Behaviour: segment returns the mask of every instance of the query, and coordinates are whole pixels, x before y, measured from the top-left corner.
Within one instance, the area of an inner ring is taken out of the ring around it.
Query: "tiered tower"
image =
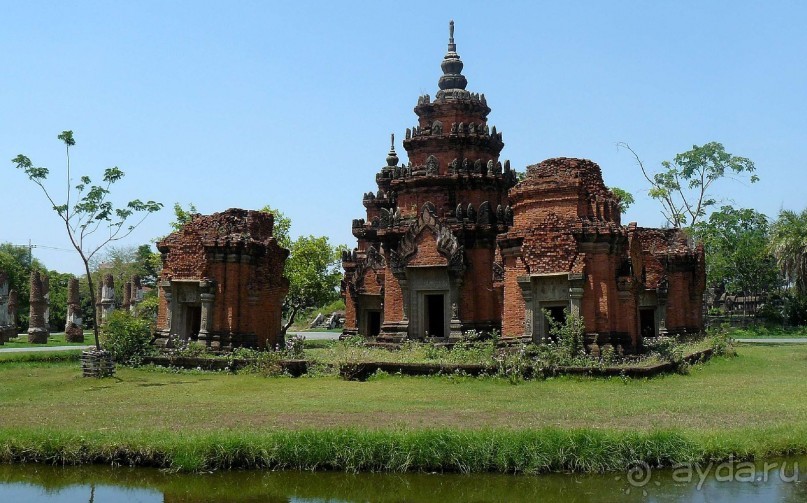
[[[499,163],[499,155],[504,145],[501,133],[486,123],[490,111],[484,95],[466,90],[467,80],[462,74],[463,64],[456,50],[452,20],[447,52],[441,64],[443,72],[435,99],[427,95],[419,97],[414,111],[418,118],[417,125],[407,130],[403,144],[409,158],[408,165],[399,165],[393,142],[386,164],[376,176],[378,192],[365,194],[366,219],[353,220],[353,233],[358,239],[358,248],[342,257],[345,270],[346,332],[376,335],[392,340],[407,338],[448,338],[469,330],[501,330],[502,290],[494,282],[497,235],[506,231],[512,218],[507,199],[507,190],[516,183],[508,162]]]

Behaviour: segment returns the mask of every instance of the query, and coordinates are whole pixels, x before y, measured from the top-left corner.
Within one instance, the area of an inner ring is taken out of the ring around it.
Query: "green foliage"
[[[58,204],[45,184],[50,171],[43,167],[36,167],[28,157],[21,154],[12,159],[13,165],[27,175],[29,179],[41,189],[54,211],[65,224],[70,243],[78,253],[84,264],[93,308],[97,311],[95,293],[89,265],[97,253],[110,243],[123,239],[129,235],[149,214],[160,210],[163,204],[152,201],[143,202],[139,199],[134,199],[117,208],[109,199],[112,185],[124,178],[124,172],[117,167],[104,169],[101,183],[94,184],[89,176],[84,175],[79,178],[80,182],[72,187],[70,156],[70,148],[77,144],[72,132],[68,130],[56,136],[65,145],[67,186],[64,202]],[[96,346],[100,351],[100,342],[98,328],[94,327]],[[136,223],[127,225],[128,218],[137,216],[141,217]]]
[[[117,363],[136,365],[141,363],[143,357],[155,351],[150,343],[152,338],[152,327],[149,320],[134,316],[127,311],[116,310],[112,313],[103,328],[101,334],[104,347],[112,353],[114,359]]]
[[[635,202],[634,196],[629,192],[625,190],[618,187],[609,187],[614,196],[619,202],[619,209],[621,213],[626,212],[629,207]]]
[[[648,172],[643,163],[634,150],[627,143],[619,143],[618,146],[625,148],[632,153],[644,177],[651,185],[648,193],[650,197],[659,201],[662,206],[662,213],[669,224],[676,228],[695,225],[705,216],[710,207],[718,203],[712,192],[714,184],[725,178],[735,179],[746,176],[752,184],[759,180],[755,173],[755,165],[751,160],[728,153],[722,144],[714,141],[700,146],[694,144],[692,149],[676,155],[672,161],[662,161],[661,170],[655,173]]]
[[[328,237],[302,236],[293,241],[290,247],[291,253],[286,262],[284,274],[289,280],[290,284],[289,292],[284,301],[284,315],[289,319],[283,329],[284,333],[293,322],[298,311],[335,301],[338,297],[337,288],[341,281],[340,254],[337,248],[329,244]]]
[[[28,247],[16,246],[10,243],[1,243],[0,248],[0,270],[5,271],[9,278],[9,290],[17,290],[19,303],[17,311],[17,330],[24,330],[28,324],[31,269],[44,271],[44,267],[37,259],[30,257]]]
[[[193,203],[189,203],[187,208],[184,208],[176,201],[173,206],[173,210],[175,218],[170,224],[173,232],[180,231],[185,225],[191,221],[194,215],[198,214],[197,209]]]
[[[782,210],[777,219],[771,226],[770,235],[770,250],[783,274],[786,280],[790,285],[794,286],[800,295],[807,295],[807,208],[799,213],[789,210]]]
[[[259,211],[272,214],[274,218],[273,235],[281,247],[291,249],[292,243],[290,235],[291,223],[292,225],[291,219],[279,210],[274,209],[267,205]]]
[[[736,351],[734,347],[734,341],[730,334],[730,330],[728,326],[723,326],[709,331],[708,334],[710,345],[713,350],[715,356],[736,356]]]
[[[696,238],[704,245],[706,257],[707,283],[713,286],[724,286],[726,293],[751,295],[771,290],[777,285],[778,279],[777,269],[769,252],[768,223],[766,216],[752,209],[736,209],[730,206],[723,206],[720,210],[712,213],[708,220],[700,222],[693,227]]]
[[[579,315],[570,313],[565,309],[565,322],[559,322],[554,320],[549,311],[544,310],[544,315],[549,325],[549,334],[554,338],[561,353],[561,356],[567,359],[574,359],[585,355],[584,342],[583,338],[585,329],[585,323],[583,317]]]

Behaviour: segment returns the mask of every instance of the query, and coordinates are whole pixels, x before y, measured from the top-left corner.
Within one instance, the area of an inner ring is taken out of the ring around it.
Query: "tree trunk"
[[[292,310],[289,319],[285,325],[281,327],[281,335],[284,336],[288,332],[286,331],[290,328],[294,321],[299,308],[296,306],[292,306]]]
[[[101,350],[99,334],[99,323],[100,319],[98,311],[99,307],[96,301],[96,295],[88,262],[82,255],[82,259],[84,263],[87,276],[94,315],[94,337],[96,348],[99,352]]]

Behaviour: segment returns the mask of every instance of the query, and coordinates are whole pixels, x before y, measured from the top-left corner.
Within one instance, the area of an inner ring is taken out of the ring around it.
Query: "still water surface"
[[[350,474],[330,472],[230,472],[195,475],[166,473],[156,469],[96,467],[54,467],[38,465],[0,465],[0,502],[95,503],[119,502],[166,503],[249,502],[291,503],[406,502],[440,503],[455,502],[588,502],[635,501],[668,502],[686,501],[710,503],[725,502],[807,502],[807,458],[771,461],[766,472],[764,463],[721,465],[709,468],[709,474],[703,476],[692,469],[640,471],[630,475],[623,473],[595,474],[549,474],[537,476],[430,474]]]

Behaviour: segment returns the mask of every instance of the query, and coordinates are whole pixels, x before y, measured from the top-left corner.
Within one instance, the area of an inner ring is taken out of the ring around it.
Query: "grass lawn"
[[[646,380],[560,378],[524,382],[515,386],[502,379],[435,377],[420,378],[391,376],[366,382],[348,382],[335,377],[268,378],[253,374],[199,373],[120,367],[114,379],[94,380],[81,378],[77,362],[5,363],[0,368],[0,424],[31,428],[53,428],[63,431],[84,431],[90,414],[97,429],[116,430],[214,431],[224,429],[288,429],[355,426],[386,429],[453,428],[527,428],[548,427],[626,430],[679,429],[720,432],[730,429],[807,426],[807,400],[802,399],[807,350],[805,346],[740,347],[739,356],[732,359],[717,358],[707,364],[694,366],[689,375],[672,375]]]
[[[399,458],[408,449],[432,454],[432,460],[419,465],[408,458],[382,465],[355,463],[361,469],[426,469],[453,463],[448,469],[465,470],[456,459],[488,459],[490,463],[466,469],[504,471],[514,468],[500,467],[503,445],[508,445],[516,458],[534,453],[523,445],[554,450],[557,461],[540,460],[540,470],[621,469],[632,459],[650,457],[657,463],[671,463],[684,457],[706,459],[715,457],[807,453],[807,401],[803,397],[807,346],[748,346],[740,346],[737,358],[719,358],[691,368],[689,375],[671,375],[645,380],[564,377],[511,384],[505,379],[454,377],[382,377],[363,382],[345,381],[335,377],[269,378],[254,374],[240,375],[119,367],[115,378],[99,380],[81,378],[77,362],[7,362],[0,364],[0,459],[63,462],[65,449],[74,455],[87,455],[93,461],[115,459],[126,444],[140,446],[136,459],[171,459],[169,465],[188,468],[232,466],[225,461],[248,456],[234,466],[264,466],[254,460],[280,455],[264,446],[281,435],[290,446],[280,458],[296,459],[329,443],[342,446],[320,454],[330,460],[281,466],[349,468],[353,456]],[[448,445],[444,461],[433,461],[439,445]],[[359,440],[340,432],[346,428],[359,434]],[[153,454],[161,450],[180,449],[172,455]],[[368,443],[354,452],[351,442]],[[403,437],[415,437],[409,448]]]
[[[94,344],[93,334],[93,330],[84,330],[85,341],[81,343],[73,343],[65,341],[65,333],[50,333],[47,344],[33,344],[28,342],[28,337],[26,333],[17,334],[18,336],[7,341],[0,348],[1,349],[5,347],[36,347],[59,346],[85,346]]]

